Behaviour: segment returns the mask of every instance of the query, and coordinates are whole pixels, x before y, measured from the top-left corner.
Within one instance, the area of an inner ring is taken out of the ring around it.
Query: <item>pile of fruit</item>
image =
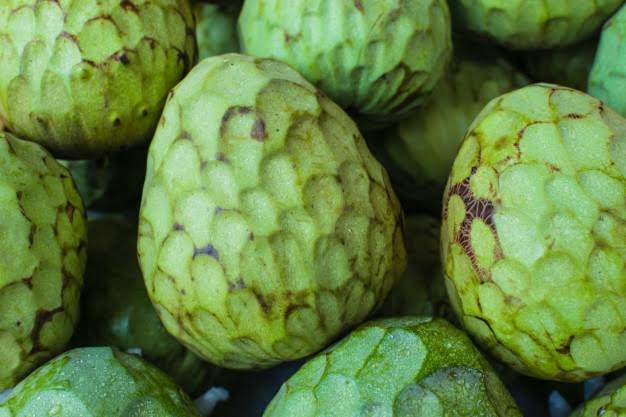
[[[352,417],[489,416],[626,417],[626,25],[624,0],[256,0],[234,1],[147,0],[0,0],[0,417],[133,417],[177,416]]]

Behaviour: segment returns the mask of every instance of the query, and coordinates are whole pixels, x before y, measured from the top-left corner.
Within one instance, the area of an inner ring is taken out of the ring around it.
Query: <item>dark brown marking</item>
[[[185,229],[183,225],[178,223],[175,223],[173,226],[173,230],[176,231],[184,231]]]
[[[64,311],[62,307],[49,311],[43,310],[39,310],[36,315],[34,322],[33,328],[31,334],[31,338],[33,345],[32,352],[41,352],[46,350],[41,344],[39,338],[42,329],[46,322],[50,321],[55,314],[60,313]]]
[[[364,8],[362,3],[361,0],[353,0],[354,5],[359,11],[364,12]]]
[[[75,211],[75,207],[70,203],[68,203],[65,209],[67,215],[71,222],[72,220],[73,222],[73,218]]]
[[[125,10],[130,11],[137,13],[139,12],[139,10],[137,6],[133,3],[132,2],[127,0],[124,0],[120,3],[120,7]]]
[[[265,122],[260,118],[257,118],[255,121],[251,131],[251,137],[259,141],[263,141],[267,138],[267,134],[265,126]]]
[[[205,247],[201,248],[196,248],[195,247],[193,256],[194,260],[197,256],[203,255],[207,255],[219,260],[219,254],[215,247],[213,245],[209,244]]]

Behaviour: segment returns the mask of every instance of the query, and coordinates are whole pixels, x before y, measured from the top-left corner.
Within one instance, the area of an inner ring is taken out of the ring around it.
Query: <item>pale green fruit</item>
[[[626,115],[626,85],[624,81],[626,74],[626,6],[623,6],[604,27],[601,36],[591,73],[589,79],[589,93],[599,98],[622,115]]]
[[[466,329],[488,350],[508,365],[525,374],[545,379],[576,381],[607,373],[626,365],[626,204],[626,120],[596,99],[577,90],[546,84],[536,84],[499,97],[488,104],[471,126],[454,163],[445,194],[441,245],[446,283],[453,306]]]
[[[452,49],[450,21],[448,7],[444,0],[246,0],[239,21],[242,50],[251,55],[276,58],[291,65],[344,108],[363,114],[370,121],[379,119],[383,121],[401,116],[424,102],[444,73],[451,56]]]
[[[19,136],[46,146],[55,155],[72,159],[93,157],[104,153],[128,148],[147,140],[154,131],[168,92],[188,71],[195,59],[194,20],[188,0],[67,0],[63,1],[5,0],[0,3],[0,115],[11,131]]]
[[[433,217],[422,215],[411,215],[406,217],[405,224],[405,241],[407,253],[407,269],[392,289],[380,312],[385,316],[402,316],[407,315],[430,316],[452,316],[446,292],[439,252],[440,221]]]
[[[8,133],[0,133],[0,390],[11,387],[34,368],[63,350],[72,335],[79,312],[79,299],[86,257],[86,230],[83,205],[69,173],[47,151],[37,144],[20,140]]]
[[[264,417],[342,417],[385,416],[392,417],[423,416],[442,417],[447,416],[522,417],[516,405],[497,375],[464,333],[441,319],[407,317],[382,320],[366,323],[335,345],[309,361],[283,385],[264,413]]]
[[[621,417],[626,416],[626,375],[612,381],[608,384],[597,394],[591,399],[586,402],[573,413],[571,417]]]
[[[389,171],[394,187],[407,207],[424,210],[439,214],[441,210],[441,202],[447,178],[459,146],[469,125],[482,109],[491,99],[528,83],[527,79],[515,69],[507,60],[490,50],[477,50],[475,46],[463,45],[449,72],[439,84],[432,97],[425,105],[391,128],[377,135],[370,140],[373,152]]]
[[[201,60],[209,57],[226,53],[239,51],[239,42],[237,34],[237,15],[235,10],[231,10],[225,6],[209,3],[198,3],[193,6],[196,19],[196,38],[198,50],[198,59]]]
[[[134,355],[130,355],[108,347],[76,349],[66,352],[39,368],[19,384],[0,408],[0,417],[171,417],[200,417],[194,405],[184,392],[178,387],[163,373]]]
[[[587,87],[588,78],[592,68],[598,44],[598,39],[594,38],[585,42],[564,48],[527,52],[522,57],[527,74],[535,81],[553,83],[577,89],[581,91],[586,91]]]
[[[138,252],[147,290],[167,330],[212,363],[233,368],[261,368],[310,355],[322,348],[348,328],[360,322],[381,305],[396,278],[403,272],[406,256],[401,232],[402,213],[384,169],[371,155],[356,125],[342,110],[286,64],[273,60],[231,54],[205,59],[173,90],[150,149],[140,217]]]
[[[503,46],[514,49],[543,49],[567,46],[585,39],[594,33],[611,14],[622,4],[624,0],[596,0],[592,1],[552,0],[448,0],[454,24],[457,29],[468,31],[478,36],[487,38]]]
[[[75,342],[82,346],[114,346],[122,350],[139,349],[143,358],[157,366],[170,376],[189,393],[196,394],[208,387],[216,372],[214,368],[189,351],[165,330],[148,297],[137,259],[136,248],[137,229],[127,221],[110,218],[89,221],[89,233],[88,258],[82,302],[82,318],[76,333]]]

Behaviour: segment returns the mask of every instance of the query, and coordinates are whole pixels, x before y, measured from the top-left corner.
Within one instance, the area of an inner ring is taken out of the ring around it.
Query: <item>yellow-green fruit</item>
[[[221,54],[239,51],[239,42],[237,34],[237,15],[235,11],[225,5],[221,5],[209,3],[198,3],[193,6],[196,19],[196,38],[198,50],[198,60]]]
[[[405,254],[401,228],[401,209],[382,167],[371,155],[353,121],[342,110],[286,64],[273,60],[230,54],[204,60],[173,90],[150,149],[141,210],[138,246],[140,261],[148,292],[168,331],[209,361],[231,368],[260,368],[303,357],[321,349],[346,329],[360,322],[381,305],[395,279],[404,271]]]
[[[71,159],[95,157],[103,153],[127,148],[145,141],[153,134],[168,92],[188,71],[195,59],[194,20],[189,0],[75,0],[53,1],[25,0],[2,0],[0,5],[0,117],[11,131],[23,138],[45,145],[54,155]]]
[[[448,0],[456,30],[467,31],[511,49],[544,49],[567,46],[585,39],[599,29],[604,21],[622,4],[624,0],[457,0]]]
[[[467,330],[487,349],[504,362],[523,373],[540,378],[568,381],[577,381],[612,371],[626,365],[626,167],[626,120],[595,98],[573,89],[546,84],[538,84],[514,91],[490,102],[470,127],[454,163],[445,193],[441,245],[447,287],[453,306]]]
[[[39,145],[20,140],[8,133],[0,133],[0,365],[0,389],[11,387],[34,368],[63,350],[72,335],[79,311],[79,298],[86,258],[86,230],[83,206],[79,195],[67,170]]]
[[[452,51],[449,11],[446,0],[246,0],[239,19],[239,27],[242,50],[247,54],[278,59],[291,65],[344,108],[366,115],[365,120],[373,124],[400,117],[424,102],[446,70]]]
[[[444,320],[421,317],[406,317],[372,321],[361,326],[335,345],[308,361],[297,373],[284,383],[264,413],[264,417],[494,417],[522,417],[517,406],[492,368],[472,343],[466,334]]]
[[[369,141],[374,154],[389,171],[394,187],[407,208],[425,210],[438,215],[441,211],[441,204],[443,193],[449,172],[461,142],[471,122],[491,99],[527,84],[528,80],[505,59],[493,50],[464,44],[460,44],[460,49],[448,73],[437,86],[431,99],[422,107],[386,131],[380,133],[381,138],[374,137]]]
[[[573,413],[570,417],[621,417],[626,416],[626,375],[612,381],[608,384],[597,394],[591,399],[586,402]]]
[[[410,315],[427,316],[452,316],[446,292],[439,252],[440,221],[433,217],[422,215],[411,215],[406,217],[405,224],[405,241],[407,253],[407,269],[392,289],[381,310],[382,315],[390,317]]]

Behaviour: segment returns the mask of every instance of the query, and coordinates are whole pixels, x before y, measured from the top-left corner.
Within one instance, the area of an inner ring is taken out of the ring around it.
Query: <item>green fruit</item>
[[[526,52],[523,56],[524,66],[527,73],[536,81],[554,83],[584,91],[586,91],[588,79],[594,60],[598,43],[598,39],[594,38],[585,42],[568,47],[552,50]]]
[[[610,15],[622,4],[624,0],[605,0],[583,1],[559,0],[449,0],[450,9],[455,27],[489,39],[503,46],[514,49],[543,49],[567,46],[585,39],[595,32]]]
[[[502,96],[490,102],[473,123],[454,163],[445,194],[441,243],[446,283],[452,304],[466,328],[482,345],[507,364],[523,373],[540,378],[568,381],[579,381],[626,365],[626,194],[626,120],[594,98],[576,90],[547,84],[536,84]]]
[[[95,159],[89,160],[59,161],[71,172],[86,208],[93,210],[114,211],[132,208],[139,204],[144,179],[147,154],[147,147],[143,146],[125,151],[107,154]]]
[[[226,53],[239,51],[239,42],[237,34],[237,14],[219,5],[208,3],[199,3],[194,5],[194,12],[196,19],[196,37],[198,49],[198,59],[201,60],[209,57]]]
[[[0,133],[0,390],[11,387],[35,367],[62,351],[72,335],[79,312],[79,299],[86,257],[86,231],[83,205],[69,173],[45,150],[37,144],[20,140],[8,133]]]
[[[368,116],[368,120],[385,120],[402,116],[425,101],[444,72],[450,59],[452,50],[449,12],[446,2],[441,0],[246,0],[239,21],[242,49],[248,54],[279,59],[291,65],[343,107]]]
[[[442,267],[439,257],[439,249],[440,221],[432,217],[421,215],[412,215],[406,217],[405,226],[405,241],[407,252],[407,269],[392,289],[382,308],[381,313],[386,316],[402,316],[406,315],[429,316],[452,316],[448,302],[443,275]]]
[[[105,218],[89,222],[89,234],[91,238],[89,243],[85,290],[83,296],[83,316],[77,332],[77,342],[84,346],[114,346],[122,350],[139,349],[143,357],[160,368],[170,376],[189,393],[197,393],[209,385],[214,375],[214,369],[184,347],[164,329],[148,297],[136,256],[136,229],[126,221]]]
[[[134,355],[130,355],[108,347],[92,348],[74,349],[59,356],[38,369],[19,384],[0,408],[0,417],[175,417],[200,417],[190,399],[163,373]]]
[[[70,159],[95,157],[103,153],[128,148],[147,140],[154,131],[168,92],[184,75],[194,61],[195,47],[192,12],[188,0],[136,0],[132,2],[115,0],[67,0],[63,1],[5,0],[0,4],[0,116],[11,131],[24,138],[44,145],[56,155]]]
[[[432,97],[423,108],[419,109],[387,131],[381,133],[382,140],[376,137],[370,140],[373,152],[389,171],[395,189],[408,207],[427,211],[440,214],[442,197],[448,175],[458,148],[468,127],[479,112],[491,99],[528,83],[525,77],[515,70],[509,62],[500,56],[487,52],[488,59],[477,58],[485,53],[484,49],[479,53],[476,49],[470,54],[462,52],[453,64],[450,71],[438,85]]]
[[[626,62],[624,58],[626,53],[626,4],[606,24],[603,29],[594,62],[589,79],[589,93],[599,98],[622,115],[626,115],[626,85],[624,81],[626,74]]]
[[[608,384],[596,395],[585,403],[573,413],[571,417],[622,417],[626,415],[626,375],[612,381]]]
[[[334,346],[309,361],[283,385],[264,413],[264,417],[379,416],[399,417],[410,416],[478,416],[485,417],[522,416],[504,386],[490,366],[465,334],[442,319],[418,318],[401,318],[370,322],[360,327]]]
[[[140,262],[149,295],[168,331],[212,363],[231,368],[265,368],[314,353],[380,306],[396,278],[403,272],[406,257],[401,230],[402,212],[382,166],[373,158],[352,119],[290,67],[278,61],[231,54],[205,59],[174,89],[150,149],[140,217],[138,249]]]

